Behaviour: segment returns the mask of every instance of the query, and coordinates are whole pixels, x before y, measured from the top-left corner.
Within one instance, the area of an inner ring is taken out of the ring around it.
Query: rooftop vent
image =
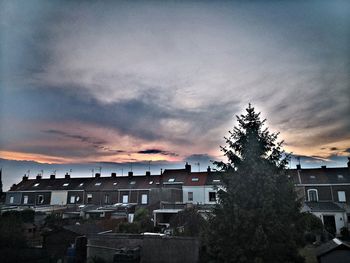
[[[70,174],[68,173],[65,174],[65,179],[70,179]]]
[[[116,178],[116,174],[117,175],[114,171],[112,174],[111,172],[111,177],[114,178]]]

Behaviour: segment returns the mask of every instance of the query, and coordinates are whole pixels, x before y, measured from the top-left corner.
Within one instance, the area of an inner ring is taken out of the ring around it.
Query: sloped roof
[[[193,172],[189,174],[185,178],[184,186],[201,186],[205,185],[205,184],[207,180],[208,173],[206,172]]]
[[[289,170],[289,174],[292,176],[294,183],[299,183],[299,177],[302,184],[337,184],[350,183],[350,169],[347,167],[342,167],[340,168],[323,168],[301,169],[293,169]]]
[[[333,202],[305,202],[305,206],[306,204],[310,209],[313,212],[327,212],[325,211],[331,212],[329,211],[336,212],[344,212],[345,210]]]
[[[317,258],[321,257],[321,256],[326,254],[334,250],[339,249],[343,249],[350,250],[350,246],[347,244],[336,238],[333,239],[328,242],[323,244],[316,249],[316,254]]]
[[[77,234],[81,235],[96,234],[100,232],[104,231],[104,228],[98,225],[94,224],[83,224],[79,225],[68,225],[63,227],[64,229]]]

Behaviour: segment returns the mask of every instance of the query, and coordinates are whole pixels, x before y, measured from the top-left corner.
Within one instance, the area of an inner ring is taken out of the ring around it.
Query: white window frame
[[[87,194],[87,203],[89,203],[91,201],[92,202],[93,195],[91,194]],[[90,199],[90,200],[89,201],[89,199]]]
[[[73,204],[76,202],[76,196],[72,195],[71,197],[70,195],[70,203]]]
[[[148,204],[148,195],[146,194],[142,194],[141,197],[141,204]]]
[[[308,189],[307,192],[308,201],[312,202],[313,201],[319,202],[318,201],[319,199],[318,194],[318,190],[316,189]],[[316,200],[311,200],[310,196],[310,192],[311,192],[314,191],[316,192]]]
[[[188,192],[188,199],[187,197],[188,201],[193,201],[193,192]]]
[[[28,197],[28,195],[24,195],[23,200],[23,204],[28,204],[29,195]]]
[[[14,202],[14,196],[10,196],[10,201],[9,199],[10,204],[13,204]]]
[[[338,201],[341,202],[346,202],[346,195],[345,191],[337,191],[338,197]]]
[[[44,195],[38,195],[37,198],[37,204],[43,204],[44,202]],[[41,201],[42,202],[39,202],[40,196],[42,198]]]
[[[129,196],[124,194],[122,197],[122,203],[128,203],[128,200]]]
[[[109,194],[105,194],[104,199],[105,202],[103,203],[108,204],[110,203],[110,198]]]

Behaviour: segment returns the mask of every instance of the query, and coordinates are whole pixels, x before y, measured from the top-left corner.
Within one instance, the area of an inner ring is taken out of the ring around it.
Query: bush
[[[349,239],[350,235],[349,234],[349,229],[347,227],[343,227],[342,229],[341,227],[340,233],[342,238],[345,239]]]

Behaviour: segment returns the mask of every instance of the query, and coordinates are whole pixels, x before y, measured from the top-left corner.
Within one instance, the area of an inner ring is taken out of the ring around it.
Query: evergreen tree
[[[212,262],[260,262],[272,263],[277,262],[303,262],[303,258],[298,253],[298,243],[303,233],[297,223],[300,218],[300,205],[293,187],[284,169],[288,162],[286,156],[281,147],[283,142],[277,142],[278,133],[270,133],[264,126],[265,120],[260,120],[260,113],[256,113],[253,107],[249,104],[245,115],[236,116],[239,125],[229,132],[229,137],[225,137],[227,145],[221,148],[228,161],[227,163],[221,162],[216,162],[218,169],[223,175],[223,190],[219,190],[219,201],[214,210],[209,222],[210,226],[207,235],[207,250]]]

